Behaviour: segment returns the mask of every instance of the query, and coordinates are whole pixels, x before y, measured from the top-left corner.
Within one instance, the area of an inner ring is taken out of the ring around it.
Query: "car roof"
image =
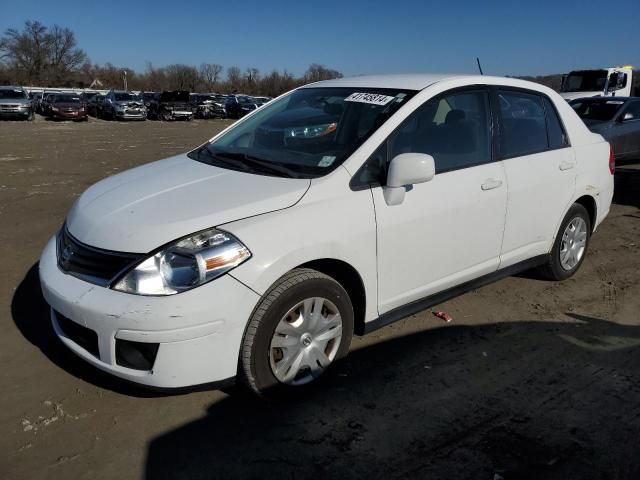
[[[326,80],[306,85],[300,88],[332,87],[363,88],[388,88],[406,90],[422,90],[434,84],[446,81],[457,81],[460,86],[476,84],[502,85],[523,88],[540,91],[549,91],[549,89],[537,83],[510,77],[502,77],[472,74],[421,73],[414,74],[369,75]]]
[[[419,90],[423,89],[432,84],[449,78],[464,77],[464,75],[446,74],[392,74],[388,75],[368,75],[342,78],[322,81],[306,85],[301,88],[318,87],[354,87],[385,88]]]

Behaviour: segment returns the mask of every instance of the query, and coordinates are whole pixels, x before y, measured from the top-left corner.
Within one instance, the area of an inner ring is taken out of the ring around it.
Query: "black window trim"
[[[524,157],[571,147],[571,141],[564,124],[562,117],[558,112],[554,102],[544,93],[534,90],[518,87],[499,85],[491,85],[490,90],[495,98],[495,107],[497,126],[496,132],[497,158],[500,161]],[[503,127],[501,110],[499,108],[499,91],[511,91],[540,97],[543,109],[545,120],[545,125],[547,140],[547,146],[546,148],[528,152],[524,154],[510,155],[501,156],[499,147],[501,138],[503,133]],[[553,108],[557,117],[566,139],[566,145],[551,148],[549,140],[549,121],[544,100],[545,98],[549,101]]]
[[[483,92],[487,94],[489,111],[488,114],[488,133],[490,137],[490,160],[486,162],[480,162],[443,170],[435,172],[437,175],[493,163],[501,160],[497,157],[498,147],[496,140],[498,138],[496,118],[498,114],[495,110],[495,106],[492,99],[491,85],[483,84],[473,84],[453,88],[442,92],[426,100],[412,111],[374,150],[372,154],[367,158],[351,178],[349,185],[352,191],[359,191],[383,186],[380,182],[374,181],[366,183],[361,183],[357,182],[358,176],[378,150],[384,145],[386,145],[386,156],[389,161],[389,139],[393,137],[402,126],[406,122],[421,108],[428,102],[441,100],[442,98],[453,94],[473,92]]]

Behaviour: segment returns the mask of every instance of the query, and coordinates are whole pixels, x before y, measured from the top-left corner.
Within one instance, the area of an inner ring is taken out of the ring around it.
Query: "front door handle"
[[[568,170],[574,168],[575,164],[574,162],[564,161],[560,163],[559,168],[562,171]]]
[[[481,189],[484,191],[493,189],[497,188],[501,186],[503,182],[500,180],[489,178],[481,185]]]

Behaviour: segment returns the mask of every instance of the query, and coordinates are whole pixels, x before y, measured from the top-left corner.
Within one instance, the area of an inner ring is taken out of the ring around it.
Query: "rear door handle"
[[[501,180],[497,180],[492,178],[488,178],[481,186],[481,189],[484,191],[493,189],[497,188],[501,186],[503,182]]]
[[[560,163],[559,168],[562,171],[568,170],[574,168],[575,164],[574,162],[564,161]]]

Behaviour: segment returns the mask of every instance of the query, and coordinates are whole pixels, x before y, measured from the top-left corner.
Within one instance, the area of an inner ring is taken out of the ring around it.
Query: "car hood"
[[[183,236],[208,228],[244,218],[290,207],[297,203],[309,188],[310,180],[285,178],[251,174],[212,166],[191,159],[185,155],[179,155],[126,171],[103,180],[86,190],[76,202],[69,213],[67,220],[67,227],[73,236],[87,245],[114,251],[145,253]]]

